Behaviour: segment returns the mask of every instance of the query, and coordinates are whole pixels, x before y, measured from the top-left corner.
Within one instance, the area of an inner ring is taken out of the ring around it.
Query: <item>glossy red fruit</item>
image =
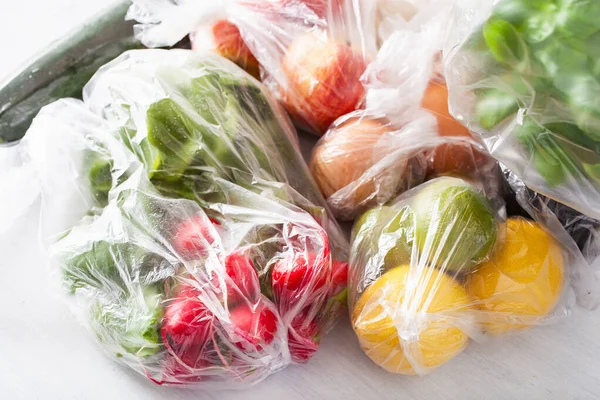
[[[165,309],[164,321],[161,331],[164,343],[184,364],[192,368],[199,368],[205,366],[205,358],[201,356],[205,348],[211,341],[214,331],[215,316],[199,298],[199,292],[190,285],[183,284],[177,295]]]
[[[174,249],[179,255],[185,259],[191,260],[200,257],[206,256],[209,248],[216,240],[216,233],[213,228],[219,223],[203,216],[198,215],[180,224],[176,230],[172,242]]]
[[[225,281],[227,300],[228,306],[234,306],[247,300],[253,303],[256,301],[260,292],[260,284],[257,272],[251,260],[242,253],[234,252],[225,257],[225,272],[227,276],[223,278]],[[217,289],[221,286],[219,276],[213,277],[213,283]]]
[[[347,262],[337,261],[333,261],[332,266],[333,273],[332,274],[332,282],[334,287],[346,287],[348,280],[349,265]]]
[[[330,283],[331,277],[331,271],[328,264],[330,261],[330,257],[325,257],[321,254],[317,255],[313,253],[292,253],[276,263],[272,272],[272,286],[275,297],[279,302],[280,307],[285,306],[292,307],[300,301],[309,303],[313,294],[317,292],[322,291],[324,287]]]
[[[319,329],[318,325],[314,319],[309,317],[309,313],[303,312],[294,318],[290,326],[288,333],[288,345],[291,357],[294,362],[301,363],[307,362],[316,352],[319,347],[319,341],[318,339]]]
[[[245,351],[261,350],[266,346],[273,342],[277,331],[277,316],[269,305],[267,300],[262,299],[252,305],[244,302],[230,312],[230,318],[233,329],[232,341],[236,346]]]

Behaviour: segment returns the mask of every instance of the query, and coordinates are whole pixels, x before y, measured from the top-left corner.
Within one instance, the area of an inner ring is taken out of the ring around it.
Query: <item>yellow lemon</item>
[[[362,348],[371,360],[389,372],[408,375],[423,374],[455,357],[467,346],[469,338],[462,328],[469,326],[471,320],[470,309],[470,300],[464,288],[449,276],[433,267],[413,268],[406,266],[400,266],[384,274],[361,295],[353,311],[352,322]]]
[[[467,291],[483,311],[487,312],[484,318],[484,326],[489,333],[496,334],[525,328],[553,310],[561,294],[564,281],[564,263],[563,254],[558,244],[536,223],[520,218],[512,218],[507,221],[507,229],[505,243],[498,253],[467,277],[466,284]]]

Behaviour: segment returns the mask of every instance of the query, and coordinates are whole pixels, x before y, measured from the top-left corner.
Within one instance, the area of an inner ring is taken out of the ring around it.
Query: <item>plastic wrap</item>
[[[168,1],[136,1],[129,14],[131,18],[139,20],[138,37],[150,47],[174,43],[174,37],[180,38],[181,26],[175,23],[175,15],[190,13],[195,16],[197,27],[191,30],[193,47],[197,49],[216,51],[241,65],[250,65],[254,73],[257,61],[260,66],[262,80],[283,103],[299,126],[321,136],[334,120],[360,107],[365,93],[360,79],[370,56],[374,55],[377,45],[375,29],[375,3],[346,0],[329,1],[325,0],[308,1],[294,0],[266,1],[253,0],[221,1],[203,10],[196,5],[203,2],[198,0],[167,6]],[[181,21],[188,21],[193,17],[180,15]]]
[[[366,90],[366,109],[354,112],[337,120],[320,140],[314,150],[310,163],[312,173],[335,215],[343,220],[352,220],[368,208],[384,204],[406,190],[422,183],[429,178],[440,175],[455,175],[484,182],[489,195],[497,194],[501,185],[500,173],[496,162],[479,142],[472,138],[468,130],[451,116],[448,109],[448,93],[439,65],[445,27],[450,7],[446,4],[423,6],[407,24],[393,33],[381,47],[375,59],[369,65],[362,79]]]
[[[145,50],[128,52],[101,69],[84,89],[84,102],[64,99],[43,109],[19,146],[20,155],[35,172],[41,198],[41,232],[71,308],[108,354],[158,384],[178,384],[220,388],[245,387],[294,362],[305,362],[318,350],[320,338],[331,328],[345,304],[347,272],[344,239],[328,212],[298,152],[290,122],[260,84],[227,60],[182,50]]]
[[[453,33],[449,39],[447,56],[447,76],[451,93],[450,102],[454,115],[482,138],[491,154],[519,176],[532,189],[595,218],[600,219],[600,108],[598,100],[600,93],[600,75],[597,61],[600,39],[600,3],[593,1],[528,1],[524,0],[476,1],[465,0],[457,3]]]
[[[351,320],[361,346],[369,358],[389,372],[408,375],[425,375],[460,354],[472,339],[480,341],[549,322],[568,314],[573,292],[581,304],[592,307],[598,304],[598,282],[589,264],[560,222],[545,203],[537,201],[517,179],[512,181],[509,174],[508,181],[513,189],[518,211],[507,215],[502,198],[496,197],[488,198],[478,184],[451,177],[438,178],[409,191],[386,205],[369,210],[358,219],[354,227],[349,277]]]

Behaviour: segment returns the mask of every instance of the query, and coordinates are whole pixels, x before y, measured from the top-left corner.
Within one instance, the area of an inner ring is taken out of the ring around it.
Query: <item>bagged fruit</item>
[[[255,383],[294,362],[305,362],[318,350],[320,338],[331,328],[345,303],[348,264],[342,261],[345,243],[301,160],[289,121],[259,83],[228,61],[216,56],[202,57],[190,51],[147,51],[128,52],[99,71],[84,90],[85,101],[64,99],[43,108],[17,150],[39,186],[41,230],[53,268],[76,316],[90,330],[108,354],[156,383],[222,388],[242,387]]]
[[[596,1],[534,1],[526,0],[476,1],[464,0],[457,7],[453,35],[449,38],[447,67],[451,108],[455,116],[481,137],[491,154],[518,175],[532,189],[596,219],[600,218],[600,108],[600,75],[597,61],[600,41],[600,4]]]
[[[543,202],[531,202],[515,181],[513,196],[519,206],[507,216],[504,202],[498,197],[489,198],[477,182],[451,177],[439,177],[413,189],[387,204],[367,211],[356,221],[353,231],[349,279],[351,321],[362,348],[371,360],[389,372],[407,375],[425,375],[459,355],[472,339],[483,340],[548,322],[568,313],[570,284],[581,301],[598,304],[598,285],[589,264],[556,217]]]
[[[370,56],[376,52],[377,42],[375,30],[376,2],[359,2],[348,0],[234,0],[218,2],[202,9],[203,0],[190,0],[176,4],[167,1],[150,3],[142,0],[134,2],[129,15],[141,23],[137,28],[137,34],[144,44],[151,47],[174,44],[186,34],[191,33],[192,48],[198,51],[216,51],[256,75],[260,69],[261,79],[284,105],[299,126],[320,136],[339,117],[359,108],[364,98],[364,89],[360,80]]]
[[[325,135],[318,142],[311,157],[310,168],[318,185],[336,217],[345,220],[352,220],[369,208],[384,204],[398,195],[432,177],[443,175],[455,175],[484,182],[487,193],[491,196],[498,194],[501,186],[500,172],[496,162],[479,142],[472,138],[468,130],[451,116],[448,109],[448,92],[439,65],[445,19],[444,7],[437,5],[435,14],[429,6],[421,11],[431,17],[426,25],[397,29],[383,45],[363,76],[367,101],[365,109],[353,112],[336,120]]]

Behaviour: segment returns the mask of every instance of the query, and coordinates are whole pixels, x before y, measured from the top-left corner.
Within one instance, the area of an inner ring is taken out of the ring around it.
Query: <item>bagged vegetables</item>
[[[64,99],[42,109],[20,146],[23,156],[36,172],[42,198],[41,229],[49,245],[49,252],[73,310],[110,355],[159,384],[189,384],[227,388],[255,383],[292,362],[306,362],[318,348],[320,339],[331,327],[344,304],[347,274],[344,239],[328,212],[299,154],[290,122],[260,84],[237,67],[216,55],[201,56],[186,50],[142,50],[128,52],[102,68],[84,88],[84,102]]]
[[[503,1],[462,2],[456,11],[455,33],[449,41],[448,77],[451,95],[450,102],[455,115],[482,138],[492,155],[521,177],[529,187],[596,219],[600,218],[600,134],[600,102],[600,78],[597,60],[600,26],[597,22],[600,11],[600,4],[595,1],[543,1],[501,0]]]

